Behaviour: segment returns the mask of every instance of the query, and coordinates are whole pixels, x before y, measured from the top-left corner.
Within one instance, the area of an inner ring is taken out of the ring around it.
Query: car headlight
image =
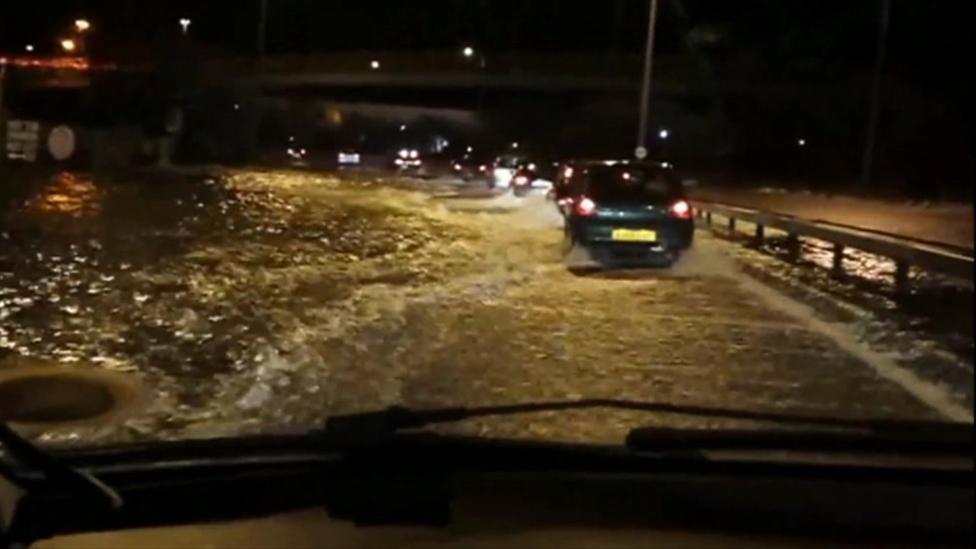
[[[406,149],[402,149],[398,152],[398,156],[403,159],[405,159],[409,157],[410,151]]]
[[[419,156],[419,154],[417,150],[410,150],[409,153],[409,158],[413,159],[417,159]]]

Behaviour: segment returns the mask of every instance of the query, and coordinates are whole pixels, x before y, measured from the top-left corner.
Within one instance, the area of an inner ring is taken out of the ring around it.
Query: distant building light
[[[462,53],[464,57],[469,58],[473,57],[475,52],[472,46],[466,46],[462,49]]]
[[[474,149],[473,148],[472,146],[468,146],[466,149],[467,154],[468,153],[472,153]]]
[[[518,149],[520,145],[519,142],[514,142],[511,144],[511,148],[514,149]]]
[[[240,110],[240,104],[236,103],[233,105],[233,109],[236,110]]]
[[[60,41],[61,48],[67,52],[71,52],[75,51],[77,46],[74,40],[70,39],[64,39]]]
[[[25,51],[30,52],[34,52],[34,46],[31,44],[27,44],[25,47]]]
[[[797,140],[797,145],[800,147],[805,147],[807,143],[806,139],[802,138],[801,138]]]
[[[400,124],[399,131],[401,131],[402,132],[407,130],[407,125],[405,124],[401,125]]]
[[[89,21],[85,19],[77,19],[74,23],[75,28],[79,32],[85,32],[91,29],[91,25]]]

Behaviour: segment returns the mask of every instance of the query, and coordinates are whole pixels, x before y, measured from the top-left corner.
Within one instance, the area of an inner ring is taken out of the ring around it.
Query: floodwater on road
[[[136,408],[118,421],[41,428],[35,438],[58,443],[94,443],[224,436],[318,427],[328,415],[377,409],[396,404],[425,407],[492,404],[576,398],[618,398],[844,417],[972,419],[966,394],[927,378],[848,332],[741,272],[742,252],[702,232],[694,250],[672,269],[621,276],[571,273],[563,259],[559,216],[542,198],[448,198],[417,185],[284,171],[224,171],[210,175],[144,174],[98,179],[68,172],[0,190],[0,370],[51,365],[118,372],[139,380],[147,395]],[[720,426],[735,423],[623,412],[591,411],[481,420],[451,427],[462,432],[522,437],[619,442],[628,428],[642,424]],[[958,371],[973,371],[956,359]]]

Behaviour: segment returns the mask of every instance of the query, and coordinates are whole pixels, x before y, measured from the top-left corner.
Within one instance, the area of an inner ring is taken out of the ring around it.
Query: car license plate
[[[656,231],[648,230],[616,229],[612,231],[612,238],[614,241],[631,242],[657,242],[657,235]]]

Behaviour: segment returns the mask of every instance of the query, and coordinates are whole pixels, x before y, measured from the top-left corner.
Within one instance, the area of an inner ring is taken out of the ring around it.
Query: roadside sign
[[[36,161],[38,146],[40,138],[40,124],[34,121],[14,120],[7,121],[6,136],[6,150],[3,152],[8,159],[32,162]]]
[[[68,159],[73,155],[76,145],[75,133],[68,127],[62,125],[52,129],[48,137],[47,144],[48,151],[54,159],[61,161]]]
[[[634,152],[635,157],[639,160],[643,160],[647,158],[648,154],[648,150],[642,146],[638,146]]]

